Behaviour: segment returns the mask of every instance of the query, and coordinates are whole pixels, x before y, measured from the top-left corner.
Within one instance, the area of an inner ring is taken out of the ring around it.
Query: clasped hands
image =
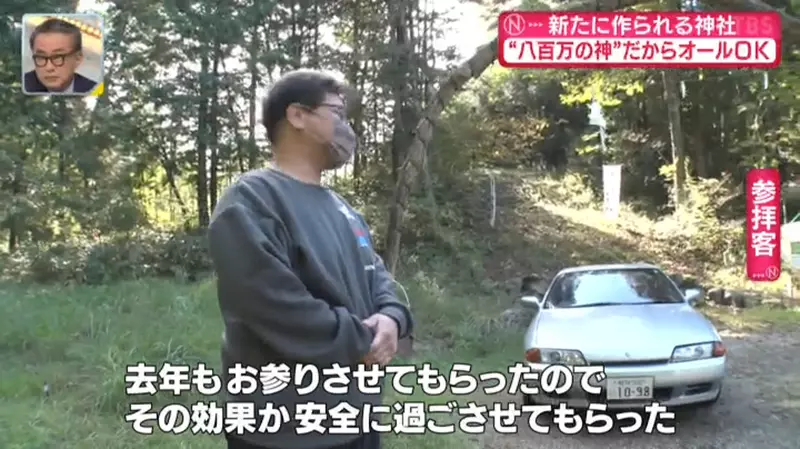
[[[387,365],[392,359],[396,353],[398,348],[398,344],[399,330],[396,321],[388,316],[380,313],[377,313],[362,321],[363,323],[374,332],[374,336],[369,353],[363,358],[363,363],[370,365],[375,364],[382,366]]]

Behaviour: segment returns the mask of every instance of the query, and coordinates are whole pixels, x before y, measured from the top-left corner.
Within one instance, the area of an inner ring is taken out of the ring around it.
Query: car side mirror
[[[684,297],[690,304],[694,305],[698,303],[702,299],[703,295],[703,291],[699,289],[692,288],[684,290],[683,294],[684,292]]]
[[[522,296],[520,300],[523,305],[536,308],[541,308],[541,300],[538,296],[534,295],[524,295],[526,296]]]

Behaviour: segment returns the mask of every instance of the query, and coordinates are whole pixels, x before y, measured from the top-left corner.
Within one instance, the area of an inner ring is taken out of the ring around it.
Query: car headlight
[[[571,366],[586,365],[585,359],[582,353],[576,350],[554,349],[533,348],[526,352],[526,360],[532,363],[555,364],[561,364]]]
[[[670,361],[673,362],[678,362],[691,361],[723,356],[726,352],[724,345],[720,342],[709,342],[705,343],[678,346],[674,348]]]

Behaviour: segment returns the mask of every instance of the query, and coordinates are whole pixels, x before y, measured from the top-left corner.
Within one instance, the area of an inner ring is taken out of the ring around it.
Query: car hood
[[[528,347],[580,350],[588,362],[602,362],[636,360],[661,360],[670,358],[675,346],[719,340],[719,336],[711,323],[687,303],[674,304],[622,305],[567,309],[543,309],[539,315],[532,332]]]

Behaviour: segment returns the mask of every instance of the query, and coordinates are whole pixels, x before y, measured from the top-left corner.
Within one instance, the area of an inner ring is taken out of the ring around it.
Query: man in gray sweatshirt
[[[320,185],[321,172],[343,166],[355,152],[356,136],[347,121],[342,86],[334,79],[318,71],[293,71],[275,83],[263,104],[263,120],[274,154],[273,167],[246,173],[224,192],[214,211],[209,228],[210,248],[217,276],[219,303],[225,327],[222,352],[225,385],[236,376],[229,371],[240,363],[259,384],[255,391],[226,391],[226,403],[255,403],[256,429],[225,429],[229,449],[379,449],[379,434],[364,429],[359,415],[357,433],[307,432],[299,416],[308,403],[319,404],[329,411],[344,401],[358,410],[380,401],[380,396],[359,391],[352,374],[345,393],[326,392],[322,385],[308,395],[297,391],[308,383],[295,378],[297,368],[316,367],[324,381],[325,369],[337,364],[354,372],[360,363],[384,366],[392,360],[399,340],[411,333],[413,324],[409,308],[397,299],[393,278],[373,249],[368,228],[362,217],[333,191]],[[284,386],[264,392],[260,384]],[[280,370],[292,377],[275,375]],[[325,424],[331,426],[331,416],[327,416]],[[285,412],[274,412],[285,406]]]

